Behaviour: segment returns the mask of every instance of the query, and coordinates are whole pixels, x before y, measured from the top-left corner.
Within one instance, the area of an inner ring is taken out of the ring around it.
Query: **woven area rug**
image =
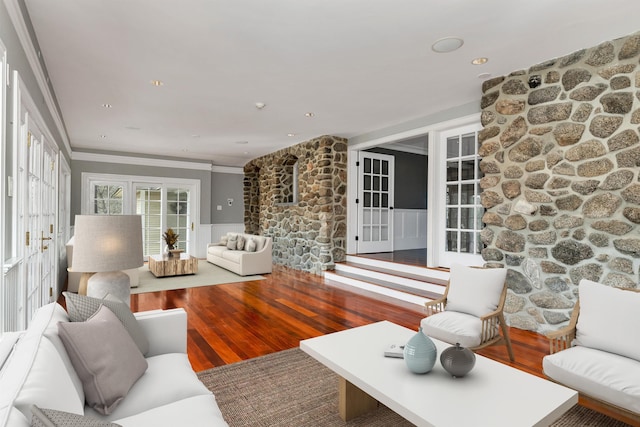
[[[139,285],[135,288],[131,288],[131,293],[134,294],[196,287],[257,280],[261,280],[265,278],[259,275],[245,276],[240,276],[232,272],[212,264],[204,260],[198,260],[198,271],[196,274],[179,276],[172,276],[157,278],[150,272],[147,265],[139,268]]]
[[[198,373],[198,377],[214,394],[224,417],[231,427],[330,427],[334,426],[401,427],[413,425],[382,405],[376,410],[345,423],[338,415],[338,377],[330,370],[297,348],[252,359],[212,369]],[[627,427],[627,425],[591,410],[576,405],[551,426],[558,427],[578,426],[583,427]]]

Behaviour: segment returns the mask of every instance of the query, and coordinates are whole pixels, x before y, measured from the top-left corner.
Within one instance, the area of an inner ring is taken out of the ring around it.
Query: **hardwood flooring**
[[[420,320],[425,316],[422,308],[418,306],[413,309],[377,300],[335,287],[321,277],[274,265],[274,271],[263,280],[131,295],[131,306],[134,311],[182,307],[188,312],[188,355],[195,372],[299,346],[300,340],[318,336],[383,320],[387,320],[417,330]],[[510,362],[504,345],[495,345],[477,352],[482,355],[538,376],[542,376],[541,361],[548,352],[548,342],[545,337],[533,332],[509,328],[516,362]],[[584,405],[611,415],[603,408],[586,404]]]

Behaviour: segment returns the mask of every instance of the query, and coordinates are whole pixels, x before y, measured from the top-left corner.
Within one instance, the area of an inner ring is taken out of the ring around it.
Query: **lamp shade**
[[[72,270],[79,272],[107,272],[137,268],[144,265],[142,238],[142,220],[140,215],[77,215],[75,218],[73,259]]]

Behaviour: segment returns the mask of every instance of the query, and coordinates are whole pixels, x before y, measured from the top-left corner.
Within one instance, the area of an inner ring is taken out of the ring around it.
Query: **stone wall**
[[[486,209],[482,239],[486,246],[483,257],[487,265],[507,266],[509,292],[505,311],[509,325],[524,329],[544,331],[558,328],[566,323],[577,296],[577,284],[583,277],[614,287],[636,288],[639,280],[640,246],[640,141],[639,134],[640,114],[640,32],[534,66],[529,69],[487,81],[483,84],[481,145],[482,203]]]
[[[274,263],[317,274],[334,267],[334,263],[345,260],[346,237],[347,139],[330,136],[323,136],[253,160],[244,167],[245,232],[273,237],[273,257]],[[283,165],[290,164],[292,158],[298,158],[297,203],[278,203],[282,196],[283,183]]]

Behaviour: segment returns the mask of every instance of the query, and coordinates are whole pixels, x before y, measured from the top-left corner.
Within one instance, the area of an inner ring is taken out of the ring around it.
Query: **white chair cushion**
[[[591,396],[621,407],[636,413],[640,413],[640,365],[638,361],[599,350],[578,346],[577,346],[543,357],[543,370],[544,374],[556,381]]]
[[[148,368],[144,375],[132,386],[127,396],[113,412],[105,417],[87,406],[85,414],[95,416],[103,420],[121,423],[115,420],[125,418],[149,410],[163,406],[175,401],[195,396],[211,394],[209,390],[200,382],[193,370],[186,354],[182,353],[170,353],[147,358]],[[177,425],[190,425],[187,423],[181,424]]]
[[[468,314],[458,312],[444,311],[422,319],[420,325],[423,331],[427,336],[452,344],[459,343],[464,347],[474,347],[479,345],[481,341],[481,322],[479,318]]]
[[[631,358],[640,361],[640,334],[631,332],[631,328],[640,325],[640,293],[622,290],[583,279],[579,283],[580,312],[576,328],[576,345],[602,350]]]
[[[482,269],[454,264],[450,271],[450,283],[447,298],[446,310],[467,313],[475,316],[480,317],[493,311],[497,308],[504,285],[507,273],[507,269],[501,268]]]
[[[201,427],[228,427],[228,424],[225,422],[212,394],[190,397],[189,398],[177,401],[158,408],[125,418],[114,421],[125,427],[171,427],[178,426]]]

